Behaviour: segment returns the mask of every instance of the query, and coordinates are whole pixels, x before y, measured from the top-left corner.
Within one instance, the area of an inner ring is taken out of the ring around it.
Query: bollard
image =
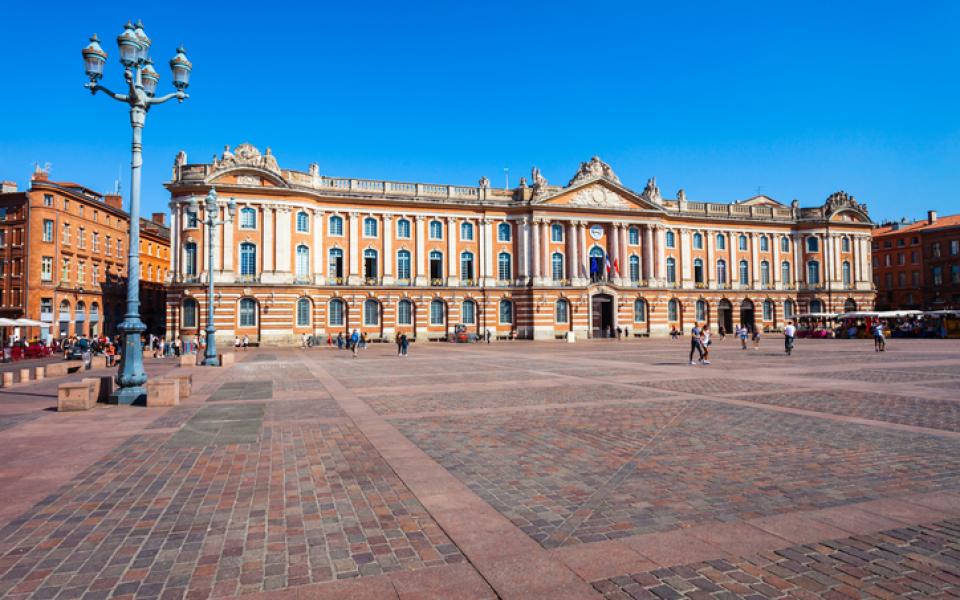
[[[14,374],[12,371],[2,372],[2,385],[4,388],[9,387],[13,385],[14,378]]]
[[[22,383],[29,382],[31,378],[30,374],[31,372],[30,368],[20,368],[20,382]]]
[[[45,367],[41,366],[37,366],[34,370],[35,374],[35,379],[39,381],[39,380],[43,380],[45,377]]]

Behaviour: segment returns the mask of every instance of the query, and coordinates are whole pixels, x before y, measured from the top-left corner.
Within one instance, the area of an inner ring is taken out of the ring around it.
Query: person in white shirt
[[[788,356],[791,355],[794,343],[796,332],[796,328],[791,320],[784,329],[784,334],[785,352]]]

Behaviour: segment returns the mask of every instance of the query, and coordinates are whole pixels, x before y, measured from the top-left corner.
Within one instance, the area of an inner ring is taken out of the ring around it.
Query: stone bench
[[[182,354],[179,358],[179,363],[181,367],[196,366],[198,359],[198,355],[194,354]]]
[[[54,377],[65,376],[70,373],[79,372],[83,367],[83,362],[78,360],[74,360],[48,364],[45,367],[45,377]]]
[[[174,379],[149,379],[146,384],[147,390],[146,404],[148,407],[171,406],[175,406],[179,405],[179,396],[180,384],[178,380]]]
[[[101,369],[107,367],[107,356],[102,356],[95,355],[91,357],[91,369]]]
[[[14,385],[14,372],[12,371],[2,372],[2,387],[6,388]]]
[[[92,409],[96,403],[93,386],[88,382],[78,382],[76,383],[66,383],[58,385],[58,411],[83,411]]]
[[[219,355],[220,359],[220,366],[227,366],[235,363],[235,353],[229,353],[224,353]]]
[[[192,374],[171,374],[164,378],[167,379],[171,379],[178,382],[179,392],[179,399],[183,400],[189,397],[192,392]]]
[[[85,378],[81,381],[90,385],[95,402],[108,402],[113,390],[113,376],[103,376],[99,377]]]

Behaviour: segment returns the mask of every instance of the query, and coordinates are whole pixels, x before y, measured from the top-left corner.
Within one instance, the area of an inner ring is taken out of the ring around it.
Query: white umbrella
[[[43,322],[35,320],[25,318],[21,318],[14,321],[14,325],[19,326],[28,326],[45,327],[49,327],[50,324]]]
[[[18,323],[14,320],[6,318],[0,318],[0,326],[5,326],[14,327],[18,326]]]

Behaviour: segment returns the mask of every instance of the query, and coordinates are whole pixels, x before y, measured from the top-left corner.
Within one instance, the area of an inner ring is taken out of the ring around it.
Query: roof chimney
[[[152,213],[151,220],[155,223],[160,225],[166,227],[166,213],[160,212],[158,213]]]
[[[927,219],[928,225],[930,225],[934,224],[937,220],[937,212],[929,209]]]
[[[17,184],[16,182],[4,180],[5,181],[0,182],[0,193],[13,193],[17,192]]]
[[[103,199],[104,203],[109,206],[117,209],[122,211],[122,196],[117,194],[104,194]]]

